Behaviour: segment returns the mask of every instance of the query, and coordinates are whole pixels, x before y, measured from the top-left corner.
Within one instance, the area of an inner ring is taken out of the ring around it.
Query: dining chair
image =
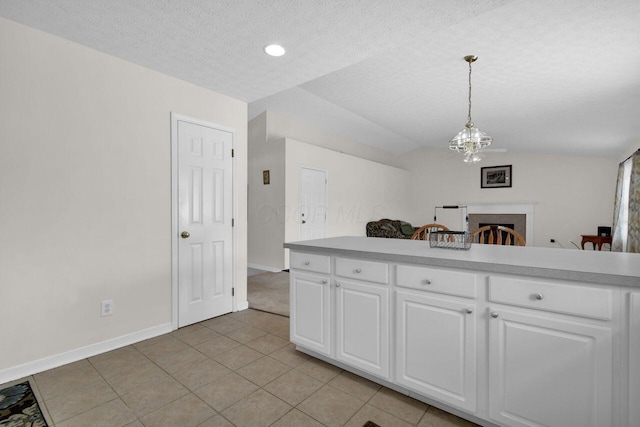
[[[450,229],[444,225],[435,223],[431,223],[423,226],[417,229],[411,237],[412,240],[429,240],[429,233],[433,231],[450,231]]]
[[[525,240],[520,233],[508,227],[496,225],[487,225],[476,229],[471,232],[472,243],[506,245],[521,246],[526,246]]]

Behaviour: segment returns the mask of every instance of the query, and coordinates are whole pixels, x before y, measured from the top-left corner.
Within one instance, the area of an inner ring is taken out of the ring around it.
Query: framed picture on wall
[[[495,188],[512,187],[512,165],[503,165],[504,166],[481,167],[481,188]]]

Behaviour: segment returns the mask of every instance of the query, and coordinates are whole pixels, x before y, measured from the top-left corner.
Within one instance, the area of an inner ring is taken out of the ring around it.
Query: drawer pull
[[[491,317],[494,318],[498,318],[499,314],[496,312],[491,312]]]
[[[535,293],[534,296],[536,300],[542,300],[543,298],[543,294],[539,293]]]
[[[340,287],[341,286],[339,282],[338,284],[336,281],[336,287]]]
[[[356,270],[355,268],[355,273],[361,273],[362,272],[361,268],[357,268]]]
[[[327,282],[326,278],[324,281],[323,279],[321,283],[323,284],[326,284]]]
[[[465,311],[465,313],[470,314],[474,313],[472,312],[474,311],[470,308],[466,308]]]
[[[431,280],[427,279],[425,279],[421,282],[426,285],[430,285],[432,283]]]
[[[310,265],[310,261],[305,261],[304,264],[306,266]]]

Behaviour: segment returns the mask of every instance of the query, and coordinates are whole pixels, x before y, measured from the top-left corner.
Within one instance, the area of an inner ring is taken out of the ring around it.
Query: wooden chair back
[[[429,240],[429,233],[432,231],[450,231],[449,228],[441,224],[432,223],[423,226],[417,229],[411,237],[412,240]]]
[[[519,246],[526,246],[525,240],[520,233],[510,228],[497,225],[488,225],[473,230],[471,234],[472,242],[484,244],[510,245]]]

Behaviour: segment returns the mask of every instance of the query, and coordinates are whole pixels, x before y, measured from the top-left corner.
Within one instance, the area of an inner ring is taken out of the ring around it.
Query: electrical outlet
[[[113,311],[113,300],[103,300],[101,304],[101,316],[103,317],[112,315]]]

